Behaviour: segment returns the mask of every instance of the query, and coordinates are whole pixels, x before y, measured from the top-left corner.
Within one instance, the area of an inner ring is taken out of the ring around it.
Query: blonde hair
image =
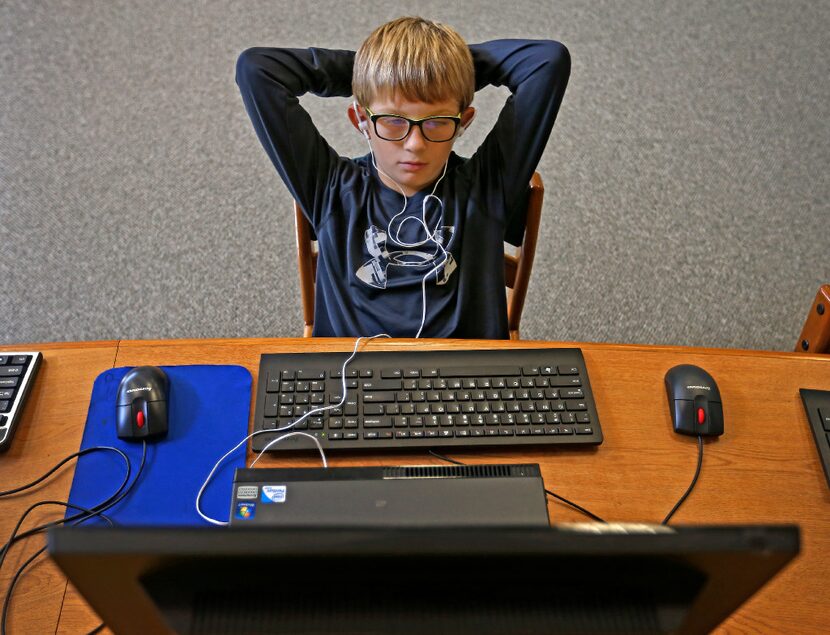
[[[373,31],[357,51],[353,67],[352,88],[357,101],[366,106],[376,97],[389,96],[395,91],[408,100],[429,103],[457,99],[461,112],[472,103],[475,90],[475,74],[472,56],[466,43],[456,31],[447,25],[416,17],[402,17],[382,25]]]

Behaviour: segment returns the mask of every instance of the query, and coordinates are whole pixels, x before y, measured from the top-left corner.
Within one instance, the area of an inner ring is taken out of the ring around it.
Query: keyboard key
[[[325,371],[321,370],[313,369],[306,369],[304,370],[298,370],[296,374],[296,380],[325,380]]]
[[[398,379],[367,379],[361,381],[361,386],[364,391],[398,391],[402,390],[402,380]]]
[[[499,376],[503,377],[516,376],[521,376],[521,368],[509,366],[468,366],[464,367],[450,367],[441,369],[440,374],[441,377],[489,377]]]
[[[393,421],[392,417],[377,417],[373,418],[365,418],[363,422],[363,427],[367,429],[370,428],[391,428],[393,425]]]
[[[549,381],[549,386],[554,387],[559,387],[582,386],[581,381],[579,377],[551,377]]]
[[[23,366],[18,365],[16,366],[4,366],[0,367],[0,377],[22,376],[23,372]]]
[[[266,395],[264,410],[264,417],[276,417],[278,413],[280,407],[279,402],[279,395],[270,393]]]

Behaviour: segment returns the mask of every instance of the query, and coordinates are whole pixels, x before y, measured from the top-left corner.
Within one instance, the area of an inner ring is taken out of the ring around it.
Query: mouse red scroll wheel
[[[703,408],[700,406],[697,410],[697,418],[698,424],[702,425],[703,424],[705,423],[705,412]],[[143,413],[138,413],[141,414]]]
[[[141,428],[143,427],[145,423],[145,419],[143,411],[138,411],[137,415],[136,416],[136,422],[138,427]]]

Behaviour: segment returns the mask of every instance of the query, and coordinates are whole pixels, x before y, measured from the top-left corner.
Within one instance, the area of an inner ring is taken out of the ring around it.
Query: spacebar
[[[468,367],[452,367],[442,368],[440,371],[440,377],[494,377],[499,376],[503,377],[512,376],[521,376],[521,368],[510,366],[470,366]]]

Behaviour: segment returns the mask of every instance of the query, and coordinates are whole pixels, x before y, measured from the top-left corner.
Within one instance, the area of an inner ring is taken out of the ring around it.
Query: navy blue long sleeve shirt
[[[245,106],[259,138],[273,164],[311,224],[318,240],[314,336],[369,336],[385,332],[394,337],[414,337],[422,321],[422,280],[431,270],[438,269],[427,278],[424,337],[507,339],[508,333],[504,270],[504,228],[523,202],[529,181],[540,159],[556,117],[570,74],[570,56],[564,45],[553,41],[499,40],[470,46],[476,72],[476,91],[487,85],[507,86],[511,93],[487,137],[470,159],[451,152],[446,173],[435,194],[443,203],[443,208],[431,199],[427,201],[426,216],[429,227],[440,226],[441,248],[431,243],[412,249],[386,235],[387,223],[403,208],[402,194],[382,183],[369,155],[353,159],[339,156],[318,131],[297,98],[308,92],[321,96],[350,96],[354,51],[318,49],[250,48],[239,56],[235,75]],[[415,222],[405,223],[398,237],[403,244],[424,240],[425,231]],[[421,216],[423,199],[431,192],[432,184],[410,197],[404,216]]]

